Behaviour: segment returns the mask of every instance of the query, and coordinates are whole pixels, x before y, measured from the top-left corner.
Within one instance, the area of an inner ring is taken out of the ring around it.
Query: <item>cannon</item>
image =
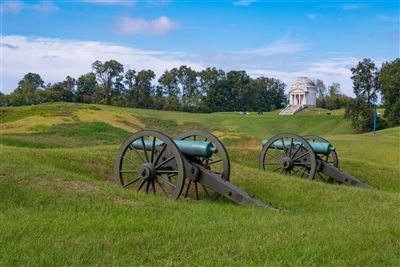
[[[313,135],[301,136],[294,134],[278,134],[270,139],[262,141],[262,149],[259,156],[259,169],[264,170],[269,170],[273,172],[278,172],[282,174],[306,177],[311,180],[317,179],[330,183],[335,183],[344,184],[366,188],[372,187],[362,182],[356,178],[340,170],[338,158],[335,147],[328,141],[321,137]]]
[[[115,179],[123,188],[134,188],[138,191],[160,195],[168,198],[177,199],[182,196],[186,198],[198,199],[208,199],[215,200],[222,195],[238,204],[250,204],[266,208],[267,205],[233,184],[229,182],[230,170],[230,161],[224,145],[217,137],[206,131],[191,131],[180,134],[175,141],[161,132],[153,130],[143,130],[134,134],[124,141],[116,155],[115,170]]]

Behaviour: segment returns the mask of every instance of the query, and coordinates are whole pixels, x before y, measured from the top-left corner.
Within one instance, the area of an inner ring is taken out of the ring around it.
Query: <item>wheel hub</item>
[[[293,165],[293,163],[292,159],[288,157],[284,157],[281,161],[281,165],[284,170],[288,170],[292,169]]]
[[[149,163],[143,163],[140,168],[140,175],[143,180],[154,180],[156,177],[156,170],[153,164]]]

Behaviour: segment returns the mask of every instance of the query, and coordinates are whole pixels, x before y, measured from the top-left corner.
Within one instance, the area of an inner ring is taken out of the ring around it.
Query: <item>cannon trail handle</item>
[[[350,185],[364,188],[368,188],[370,189],[374,187],[371,187],[371,186],[360,181],[356,178],[342,171],[330,164],[322,160],[318,160],[321,167],[321,172],[322,172],[332,178],[338,182],[339,182]]]
[[[246,205],[250,204],[255,205],[261,207],[265,207],[268,205],[252,196],[240,188],[236,186],[228,181],[221,178],[219,174],[213,172],[203,168],[199,167],[200,168],[199,173],[197,177],[197,181],[207,187],[211,188],[222,195],[238,204],[242,205]]]

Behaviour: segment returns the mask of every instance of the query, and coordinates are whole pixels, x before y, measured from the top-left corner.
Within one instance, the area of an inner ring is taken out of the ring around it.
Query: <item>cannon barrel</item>
[[[218,151],[211,142],[203,141],[180,140],[173,140],[174,142],[182,153],[189,156],[199,156],[208,158]],[[140,140],[135,140],[131,145],[136,149],[143,150],[143,143],[146,150],[151,152],[153,143],[151,140],[144,140],[144,143]],[[155,142],[155,146],[162,145],[164,142],[158,140]]]
[[[336,149],[332,146],[332,144],[325,142],[309,142],[310,145],[315,153],[319,154],[323,154],[327,155]],[[283,149],[283,145],[288,148],[289,146],[290,148],[291,142],[289,141],[284,141],[282,145],[282,143],[281,140],[278,140],[274,142],[273,147],[277,149]],[[266,145],[268,141],[267,139],[266,139],[262,141],[262,146]],[[295,145],[299,145],[302,143],[298,141],[293,141],[293,144]]]

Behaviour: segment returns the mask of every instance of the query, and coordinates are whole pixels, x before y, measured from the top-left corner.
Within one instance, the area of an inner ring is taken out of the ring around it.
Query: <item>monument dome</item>
[[[290,91],[289,92],[289,102],[291,106],[314,107],[316,107],[316,97],[317,89],[313,81],[306,77],[301,77],[295,81],[291,87]]]

